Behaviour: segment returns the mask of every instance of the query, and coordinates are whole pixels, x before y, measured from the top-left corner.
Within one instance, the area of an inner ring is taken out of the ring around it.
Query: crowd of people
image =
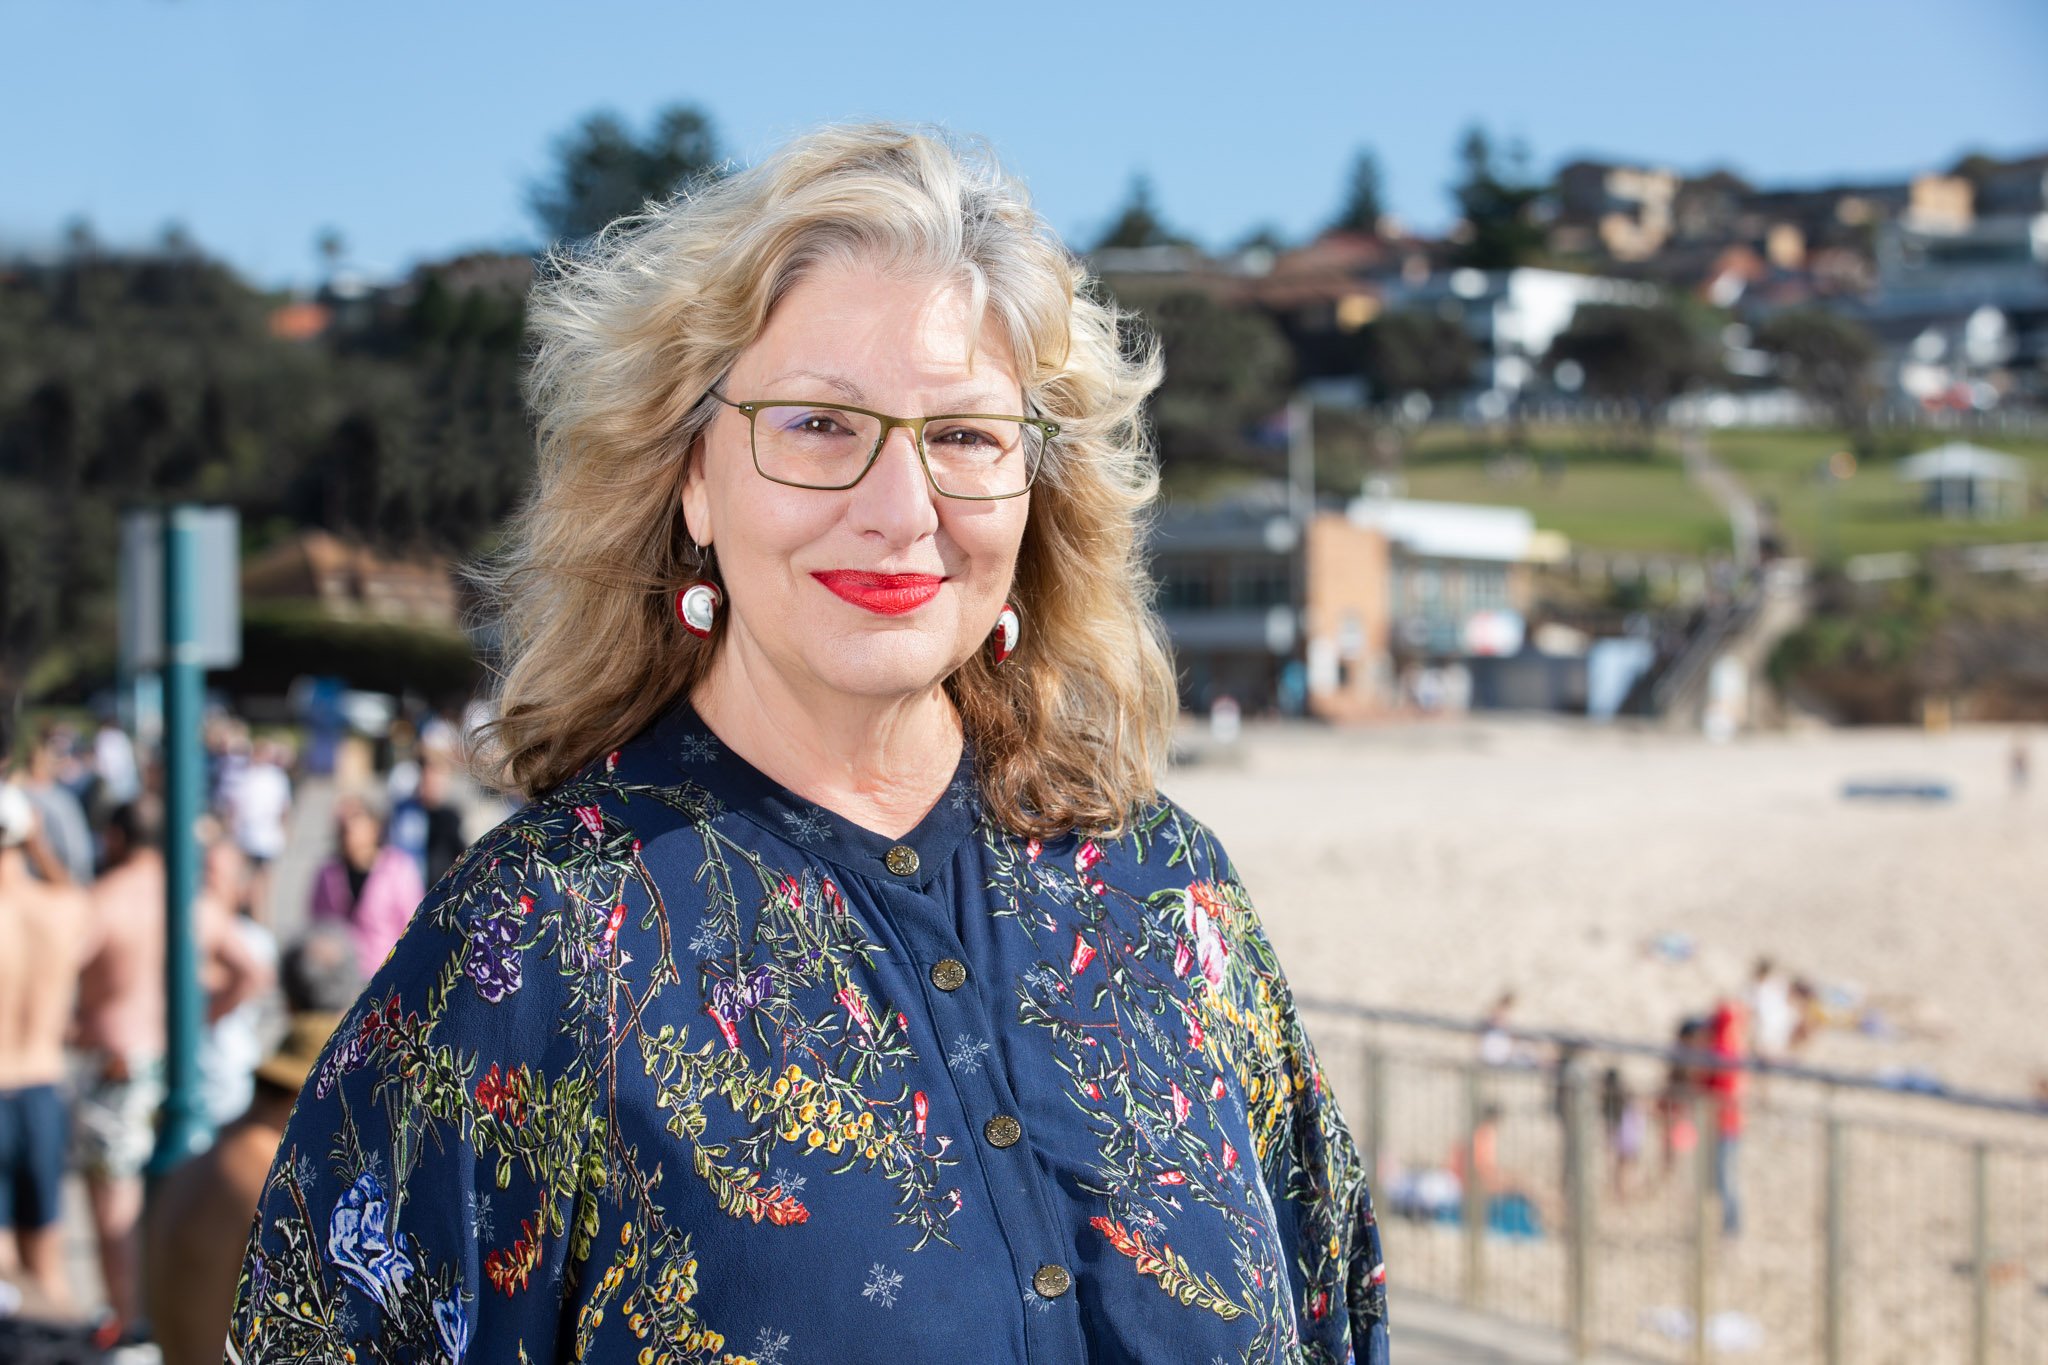
[[[194,909],[196,963],[205,1016],[197,1061],[202,1154],[167,1171],[155,1159],[167,1084],[164,810],[160,770],[110,719],[90,733],[63,723],[41,725],[20,744],[0,740],[0,759],[15,756],[0,783],[0,1319],[75,1320],[86,1310],[63,1253],[68,1175],[81,1178],[106,1309],[94,1324],[98,1344],[155,1339],[167,1360],[217,1360],[250,1217],[299,1082],[335,1024],[403,931],[425,892],[466,846],[455,726],[436,716],[396,723],[380,757],[333,776],[331,854],[319,862],[303,899],[282,907],[279,870],[296,837],[296,747],[221,711],[205,722],[205,813],[196,823],[201,869]],[[145,1177],[154,1183],[145,1227]]]
[[[1746,989],[1724,992],[1707,1010],[1684,1017],[1674,1032],[1660,1084],[1646,1089],[1632,1085],[1621,1065],[1606,1066],[1597,1077],[1597,1103],[1610,1198],[1623,1203],[1686,1173],[1681,1163],[1700,1160],[1700,1143],[1709,1140],[1713,1184],[1723,1236],[1737,1236],[1742,1228],[1739,1164],[1750,1087],[1756,1079],[1748,1064],[1790,1064],[1815,1028],[1819,1013],[1811,983],[1786,975],[1771,959],[1758,959]],[[1466,1189],[1477,1189],[1489,1228],[1532,1232],[1562,1215],[1560,1198],[1549,1180],[1519,1177],[1500,1157],[1501,1104],[1486,1103],[1438,1161],[1380,1171],[1383,1200],[1394,1213],[1422,1219],[1460,1219]],[[1531,1048],[1511,1022],[1517,997],[1509,990],[1492,1001],[1479,1026],[1478,1061],[1483,1069],[1547,1069],[1562,1082],[1570,1048]],[[1645,1162],[1654,1134],[1662,1155],[1655,1171]],[[1553,1107],[1560,1122],[1569,1097],[1560,1083]]]

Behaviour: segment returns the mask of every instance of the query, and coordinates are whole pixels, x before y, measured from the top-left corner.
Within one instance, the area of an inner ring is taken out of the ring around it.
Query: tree
[[[1153,204],[1150,179],[1142,173],[1132,175],[1125,204],[1110,227],[1095,245],[1096,250],[1186,244],[1186,239],[1170,231],[1159,217]]]
[[[167,220],[161,227],[158,236],[158,250],[163,256],[178,260],[190,259],[198,254],[197,246],[188,228],[180,220]]]
[[[1383,314],[1357,333],[1357,365],[1377,401],[1388,402],[1419,392],[1436,401],[1470,386],[1479,356],[1476,344],[1459,322],[1430,312],[1399,311]]]
[[[1632,405],[1645,429],[1655,427],[1666,404],[1684,390],[1713,376],[1717,367],[1710,347],[1684,315],[1671,306],[1583,305],[1576,310],[1569,326],[1554,339],[1546,359],[1552,369],[1570,361],[1582,370],[1586,392]]]
[[[330,284],[334,281],[347,254],[346,242],[342,233],[335,227],[330,226],[320,229],[315,238],[315,251],[321,263],[322,278]]]
[[[67,220],[63,232],[66,258],[74,261],[90,259],[98,250],[98,237],[89,219],[80,215]]]
[[[1206,293],[1179,288],[1153,297],[1126,297],[1120,302],[1137,308],[1158,339],[1165,368],[1164,381],[1152,400],[1152,419],[1164,463],[1242,461],[1252,454],[1244,432],[1284,404],[1292,379],[1292,356],[1278,327],[1264,313],[1227,306]]]
[[[1972,150],[1961,156],[1949,170],[1947,174],[1969,181],[1974,190],[1980,191],[1984,180],[2002,168],[2004,163],[1997,158],[1980,150]]]
[[[1544,187],[1528,178],[1526,149],[1519,142],[1511,149],[1506,166],[1497,165],[1489,138],[1483,127],[1474,124],[1465,134],[1458,154],[1465,170],[1453,193],[1469,234],[1459,253],[1459,264],[1483,270],[1504,270],[1523,265],[1538,253],[1543,243],[1542,228],[1534,221],[1534,209]]]
[[[402,552],[427,543],[461,555],[475,551],[522,494],[534,457],[519,390],[520,296],[516,291],[442,287],[441,302],[419,311],[381,307],[336,323],[318,338],[288,340],[269,330],[278,302],[198,251],[120,253],[94,245],[56,263],[20,266],[0,292],[0,696],[25,683],[39,695],[80,695],[110,671],[118,517],[124,504],[196,495],[238,508],[252,550],[309,525],[365,536]]]
[[[1288,243],[1280,228],[1274,224],[1268,222],[1259,224],[1250,230],[1233,245],[1232,250],[1240,253],[1258,250],[1276,254],[1288,250]]]
[[[691,179],[718,173],[720,166],[714,129],[708,115],[694,106],[678,103],[662,110],[645,140],[637,139],[615,114],[595,112],[556,144],[557,165],[551,177],[529,189],[529,208],[550,239],[575,241],[593,235],[616,218],[640,211],[650,201],[664,200]]]
[[[1370,148],[1360,148],[1355,154],[1346,184],[1344,201],[1337,216],[1330,225],[1331,230],[1348,231],[1377,236],[1379,220],[1385,215],[1381,174],[1376,155]]]
[[[1828,410],[1839,425],[1860,434],[1867,425],[1868,409],[1873,393],[1870,370],[1879,350],[1867,330],[1853,320],[1819,309],[1800,309],[1776,315],[1755,332],[1755,346],[1775,357],[1779,372],[1790,386]]]

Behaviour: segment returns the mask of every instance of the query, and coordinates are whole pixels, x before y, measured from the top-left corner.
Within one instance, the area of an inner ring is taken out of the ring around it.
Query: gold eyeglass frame
[[[940,485],[929,461],[924,431],[928,423],[972,419],[1012,421],[1038,432],[1048,444],[1062,430],[1057,422],[1015,414],[950,413],[914,418],[895,416],[841,402],[784,399],[732,400],[714,390],[706,390],[712,398],[747,415],[749,422],[749,445],[755,469],[760,476],[784,486],[822,491],[843,491],[857,485],[874,466],[891,430],[899,427],[909,430],[929,485],[943,497],[971,501],[1001,501],[1028,494],[1044,461],[1044,450],[1031,464],[1024,487],[1012,493],[974,495],[950,492]],[[754,420],[761,409],[778,406],[815,408],[861,414],[878,420],[883,424],[874,446],[862,468],[847,482],[835,485],[801,483],[767,474],[760,464]]]

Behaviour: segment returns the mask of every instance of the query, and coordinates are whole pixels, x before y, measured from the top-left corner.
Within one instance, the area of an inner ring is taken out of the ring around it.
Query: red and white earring
[[[994,664],[1000,665],[1014,653],[1021,634],[1020,620],[1015,608],[1006,602],[998,615],[990,646]]]
[[[716,617],[722,603],[722,593],[716,585],[706,580],[697,580],[681,588],[675,596],[674,605],[675,614],[685,630],[700,638],[708,638],[712,633]]]

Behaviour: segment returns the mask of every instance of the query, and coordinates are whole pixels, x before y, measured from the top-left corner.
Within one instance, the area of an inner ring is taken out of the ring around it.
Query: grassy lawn
[[[1398,472],[1409,498],[1526,507],[1540,528],[1561,532],[1578,548],[1691,556],[1732,550],[1730,529],[1719,508],[1685,477],[1673,434],[1663,433],[1648,451],[1632,429],[1533,426],[1511,447],[1506,436],[1443,423],[1416,432]],[[2048,508],[2034,502],[2026,516],[2001,522],[1946,521],[1919,513],[1916,491],[1894,479],[1895,460],[1952,439],[1944,433],[1921,432],[1885,434],[1880,450],[1834,491],[1835,549],[1839,555],[1918,550],[1948,544],[2048,541]],[[1826,553],[1827,490],[1814,473],[1829,454],[1848,445],[1838,432],[1767,430],[1715,431],[1709,447],[1756,498],[1773,500],[1790,552],[1819,559]],[[1350,492],[1374,465],[1360,435],[1325,414],[1317,428],[1318,473],[1326,491]],[[2021,456],[2033,467],[2032,489],[2048,489],[2048,441],[1988,437],[1972,443]],[[1181,478],[1183,494],[1211,491],[1192,476]],[[1511,469],[1500,457],[1511,448],[1529,457]],[[1541,467],[1554,459],[1558,473],[1546,480]],[[1243,479],[1241,470],[1217,476],[1225,482]]]
[[[1732,548],[1728,523],[1711,501],[1687,481],[1675,461],[1659,460],[1648,464],[1571,460],[1553,485],[1534,475],[1512,483],[1490,477],[1483,466],[1465,463],[1430,464],[1411,468],[1406,475],[1406,496],[1430,500],[1518,506],[1528,509],[1540,528],[1563,533],[1575,546],[1605,550],[1693,555]]]
[[[1558,462],[1559,475],[1548,482],[1537,467],[1510,478],[1489,467],[1499,448],[1478,445],[1459,427],[1433,427],[1419,434],[1404,471],[1407,496],[1420,499],[1518,506],[1530,511],[1540,528],[1562,532],[1575,546],[1611,551],[1689,555],[1732,550],[1729,526],[1714,502],[1687,480],[1670,437],[1661,438],[1653,450],[1644,452],[1635,433],[1569,428],[1533,427],[1521,447],[1537,464],[1551,457]]]
[[[1862,461],[1853,477],[1835,487],[1835,545],[1839,555],[1922,550],[1939,545],[2048,541],[2048,511],[2033,503],[2027,516],[1992,522],[1945,520],[1919,512],[1917,488],[1898,482],[1893,471],[1897,459],[1957,439],[2017,456],[2030,463],[2032,490],[2048,487],[2048,442],[1919,432],[1887,435],[1877,456]],[[1818,557],[1827,550],[1828,488],[1815,474],[1829,454],[1848,445],[1838,433],[1758,430],[1719,432],[1709,438],[1714,455],[1740,478],[1754,496],[1776,502],[1780,526],[1793,552]]]

